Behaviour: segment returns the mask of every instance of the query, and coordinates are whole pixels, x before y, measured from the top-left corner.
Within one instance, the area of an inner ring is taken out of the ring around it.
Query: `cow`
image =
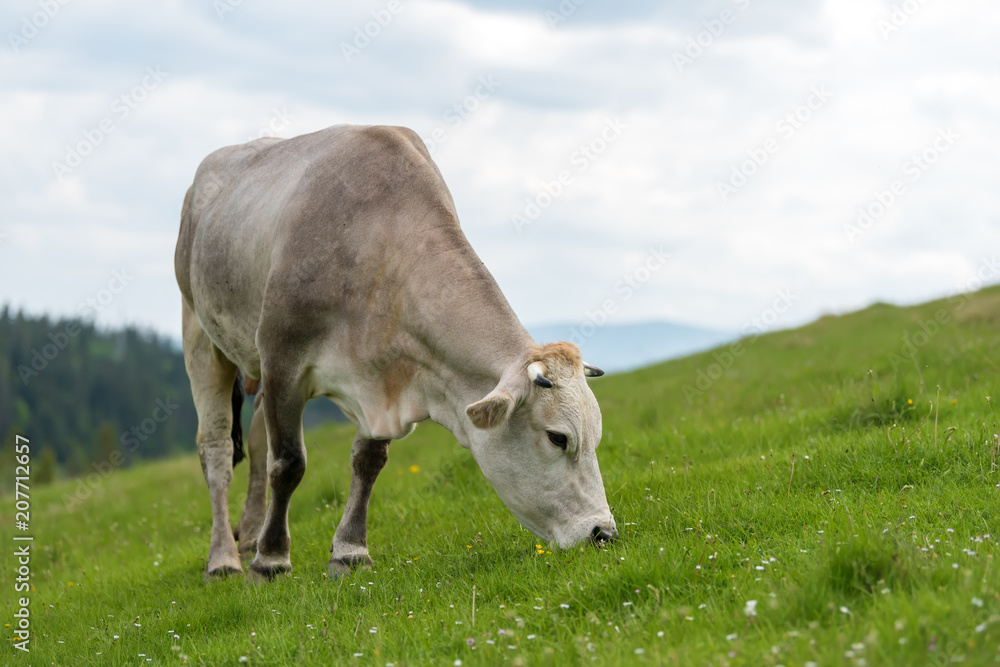
[[[461,230],[454,201],[425,145],[413,131],[402,127],[341,125],[286,140],[270,137],[216,150],[203,160],[184,199],[175,257],[175,273],[182,296],[183,350],[198,419],[197,448],[212,503],[212,527],[206,577],[242,572],[240,553],[253,556],[247,577],[263,582],[291,570],[288,512],[291,496],[307,469],[301,417],[307,400],[325,395],[357,426],[351,449],[352,479],[344,513],[334,535],[328,567],[331,577],[373,564],[367,548],[367,508],[373,484],[387,460],[390,440],[404,438],[420,421],[431,419],[448,429],[473,456],[488,481],[521,524],[541,539],[560,547],[614,540],[618,535],[595,454],[602,434],[601,410],[585,379],[604,372],[582,361],[578,346],[565,342],[538,345],[527,332]],[[236,532],[230,527],[227,500],[234,462],[242,456],[238,431],[241,376],[246,385],[261,385],[249,438],[251,476],[247,504]],[[555,251],[539,270],[557,270],[561,263]]]

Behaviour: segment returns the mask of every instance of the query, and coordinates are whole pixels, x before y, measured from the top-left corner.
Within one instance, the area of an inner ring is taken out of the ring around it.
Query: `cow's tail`
[[[232,426],[233,454],[232,464],[234,467],[245,458],[243,446],[243,437],[241,419],[242,407],[244,399],[244,375],[238,370],[234,383],[232,395],[232,403],[233,419]]]

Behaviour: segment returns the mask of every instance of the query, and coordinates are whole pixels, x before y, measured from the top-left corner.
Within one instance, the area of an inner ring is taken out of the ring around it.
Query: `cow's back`
[[[419,137],[405,128],[339,126],[291,139],[264,139],[215,151],[202,162],[186,198],[174,264],[181,292],[216,345],[247,372],[259,376],[259,338],[287,335],[279,330],[286,326],[305,341],[338,332],[349,348],[352,333],[372,328],[372,313],[379,317],[400,300],[406,253],[435,243],[440,236],[461,236],[450,195]],[[386,275],[386,262],[393,265],[393,275]]]

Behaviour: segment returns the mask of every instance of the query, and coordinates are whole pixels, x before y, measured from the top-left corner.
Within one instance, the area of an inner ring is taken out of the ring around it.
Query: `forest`
[[[114,467],[127,466],[138,460],[155,459],[195,450],[197,422],[180,343],[165,336],[136,328],[104,329],[80,318],[58,319],[15,312],[6,306],[0,311],[0,434],[4,435],[0,449],[3,470],[12,465],[15,435],[29,437],[36,460],[33,475],[35,483],[44,483],[58,476],[70,477]],[[304,420],[306,427],[331,419],[344,419],[335,406],[326,400],[310,402]],[[244,402],[243,421],[247,429],[252,408],[252,398]],[[11,476],[4,474],[2,483],[7,484]]]

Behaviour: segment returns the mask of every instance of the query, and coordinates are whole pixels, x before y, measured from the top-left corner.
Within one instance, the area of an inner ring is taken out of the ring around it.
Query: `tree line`
[[[194,450],[197,421],[181,351],[174,340],[132,327],[116,330],[101,330],[92,323],[77,318],[59,319],[15,313],[5,306],[0,313],[0,434],[5,434],[1,448],[4,468],[12,466],[14,437],[19,434],[31,440],[33,482],[43,483],[58,475],[72,476],[92,471],[94,465],[113,459],[122,465]],[[5,486],[11,475],[4,475]]]
[[[56,478],[106,472],[141,460],[156,459],[196,450],[197,419],[180,344],[166,336],[133,327],[104,330],[81,318],[52,319],[46,316],[33,316],[4,306],[0,313],[0,434],[5,434],[0,445],[0,490],[7,492],[13,487],[14,445],[17,434],[30,439],[33,483],[45,483]],[[306,429],[328,420],[346,420],[332,402],[321,399],[308,403],[303,419]],[[244,433],[248,432],[253,400],[249,396],[243,406]]]

